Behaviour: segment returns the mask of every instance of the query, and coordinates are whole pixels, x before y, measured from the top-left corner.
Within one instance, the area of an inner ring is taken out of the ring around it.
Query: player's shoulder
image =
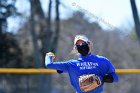
[[[96,55],[96,57],[100,60],[104,61],[108,61],[110,60],[106,57],[100,55]]]
[[[74,58],[76,59],[72,59],[68,61],[69,63],[78,62],[79,60],[79,58]]]

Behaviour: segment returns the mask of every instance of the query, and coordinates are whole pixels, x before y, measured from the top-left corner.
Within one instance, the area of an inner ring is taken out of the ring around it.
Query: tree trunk
[[[0,37],[2,33],[2,19],[0,17]]]
[[[52,4],[52,0],[49,0],[48,14],[47,20],[47,24],[46,29],[44,33],[45,37],[44,35],[43,48],[46,54],[46,52],[50,52],[51,50],[51,44],[50,46],[52,38],[52,33],[53,35],[51,28],[52,27],[51,20]]]
[[[42,40],[42,44],[43,48],[42,46],[43,54],[43,56],[44,58],[46,53],[51,51],[51,47],[50,44],[52,36],[51,23],[51,19],[52,5],[52,0],[49,0],[48,13],[47,24],[46,28],[43,33],[44,34]],[[47,93],[45,92],[50,93],[52,92],[52,76],[50,73],[48,76],[47,74],[45,78],[43,78],[45,83],[44,85],[44,89],[43,93]]]
[[[37,42],[37,38],[34,27],[35,27],[34,24],[33,15],[31,13],[31,18],[30,23],[31,21],[31,27],[30,25],[31,29],[30,27],[31,30],[30,30],[32,38],[33,45],[34,51],[35,67],[40,68],[41,66],[40,61],[41,63],[40,54],[39,48]]]
[[[30,0],[31,7],[33,8],[33,11],[32,11],[34,15],[34,16],[38,16],[40,18],[45,19],[44,13],[42,8],[41,5],[40,1],[38,0]]]
[[[138,15],[138,13],[136,5],[135,0],[130,0],[132,10],[133,14],[134,21],[135,23],[136,33],[138,37],[140,43],[140,21]]]
[[[35,67],[40,68],[41,66],[41,59],[40,50],[38,46],[38,41],[37,43],[38,40],[35,27],[36,24],[35,19],[36,15],[39,19],[39,17],[43,17],[43,12],[41,8],[40,2],[37,0],[30,0],[31,8],[31,18],[30,23],[31,21],[31,31],[30,29],[31,33],[33,43],[34,51],[35,58],[34,56],[35,60]],[[42,79],[42,75],[38,75],[38,77],[37,81],[38,87],[37,91],[38,93],[42,92],[42,85],[43,87]]]
[[[38,41],[37,34],[36,36],[35,23],[35,18],[34,20],[35,16],[34,18],[35,14],[35,10],[36,11],[35,7],[33,7],[35,3],[32,2],[37,0],[30,0],[31,4],[31,16],[30,20],[31,26],[31,31],[30,29],[31,33],[33,44],[35,55],[35,64],[37,65],[34,65],[38,68],[42,66],[41,65],[40,62],[41,64],[40,53],[37,41]]]
[[[56,52],[57,47],[58,43],[59,36],[60,28],[60,23],[59,10],[59,4],[60,4],[59,0],[55,0],[56,5],[55,12],[56,12],[55,25],[56,26],[55,29],[54,37],[52,45],[52,51],[55,52]]]

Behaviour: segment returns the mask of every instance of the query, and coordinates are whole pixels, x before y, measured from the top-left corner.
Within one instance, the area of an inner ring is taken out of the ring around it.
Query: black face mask
[[[83,42],[82,45],[77,44],[76,46],[78,51],[82,56],[86,56],[89,52],[89,47],[87,43],[85,42]]]

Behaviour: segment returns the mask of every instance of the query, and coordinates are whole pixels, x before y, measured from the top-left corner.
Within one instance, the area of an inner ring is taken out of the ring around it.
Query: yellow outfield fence
[[[31,69],[23,68],[0,68],[0,74],[55,74],[56,72],[56,70],[45,69],[41,69],[29,68]],[[140,74],[140,69],[116,69],[116,73],[119,74]]]

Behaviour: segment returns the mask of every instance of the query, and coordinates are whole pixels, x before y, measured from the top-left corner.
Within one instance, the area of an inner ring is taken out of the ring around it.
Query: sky
[[[133,17],[130,4],[130,0],[60,0],[62,4],[61,3],[60,10],[60,15],[61,19],[65,19],[69,17],[72,13],[73,12],[78,10],[84,13],[91,23],[92,22],[97,21],[104,29],[121,28],[126,29],[130,29],[134,26]],[[30,13],[30,5],[28,1],[29,0],[17,0],[16,6],[19,12],[24,13],[25,17],[28,17]],[[8,20],[9,26],[8,24],[9,30],[12,30],[14,28],[18,28],[19,24],[25,23],[23,22],[26,20],[18,18],[14,19],[15,18],[9,18]],[[46,14],[47,14],[48,6],[48,1],[50,0],[41,0],[42,7]],[[137,7],[140,15],[140,0],[136,0]],[[54,16],[55,14],[53,13],[52,15]],[[51,0],[53,1],[55,0]],[[54,4],[53,6],[55,6]],[[54,13],[54,10],[53,11]]]

